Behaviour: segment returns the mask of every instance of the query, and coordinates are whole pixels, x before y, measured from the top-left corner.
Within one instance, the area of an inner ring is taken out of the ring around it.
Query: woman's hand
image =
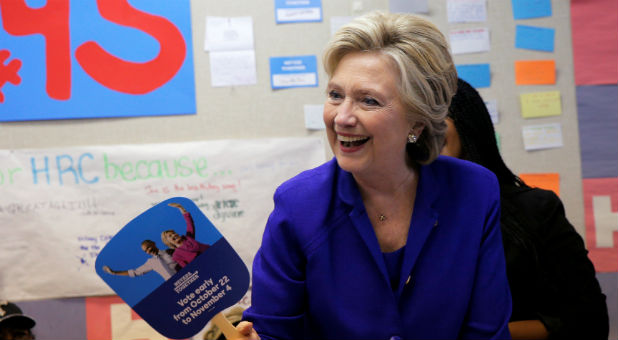
[[[512,337],[512,339],[547,339],[549,335],[548,331],[544,325],[540,320],[524,320],[520,321],[509,322],[508,326]]]
[[[187,212],[186,211],[185,208],[181,205],[177,203],[168,203],[168,206],[172,207],[177,208],[183,213]]]
[[[109,274],[114,274],[110,267],[105,265],[105,266],[102,267],[103,271]]]
[[[252,323],[247,321],[242,321],[236,326],[236,330],[240,333],[241,337],[237,340],[259,340],[260,338],[257,333],[254,329]]]

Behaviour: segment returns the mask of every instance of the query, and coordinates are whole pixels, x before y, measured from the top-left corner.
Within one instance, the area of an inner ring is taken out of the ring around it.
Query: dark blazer
[[[544,323],[552,339],[607,339],[609,331],[608,313],[605,299],[595,275],[595,269],[588,257],[582,238],[568,221],[561,200],[551,191],[536,188],[511,186],[502,188],[502,211],[501,226],[507,263],[507,272],[513,299],[513,308],[512,321],[537,319]]]
[[[448,157],[439,157],[435,162],[420,168],[420,179],[398,287],[393,292],[382,254],[353,176],[339,167],[334,159],[317,168],[304,172],[281,185],[274,195],[275,207],[269,218],[260,248],[253,263],[252,306],[245,312],[244,318],[252,322],[262,339],[278,338],[285,339],[461,339],[510,338],[507,325],[511,310],[511,299],[508,286],[499,222],[500,212],[498,183],[493,173],[475,164]]]

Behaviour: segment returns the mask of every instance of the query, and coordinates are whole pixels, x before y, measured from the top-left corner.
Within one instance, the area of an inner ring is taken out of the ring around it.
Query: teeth
[[[353,142],[365,140],[368,137],[351,137],[347,136],[337,135],[337,140],[343,142]]]

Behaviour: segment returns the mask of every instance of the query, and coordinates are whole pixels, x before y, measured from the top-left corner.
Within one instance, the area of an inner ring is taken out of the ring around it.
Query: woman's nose
[[[335,124],[341,126],[351,126],[356,124],[356,117],[354,111],[354,105],[350,100],[346,98],[340,105],[338,105],[336,109]]]

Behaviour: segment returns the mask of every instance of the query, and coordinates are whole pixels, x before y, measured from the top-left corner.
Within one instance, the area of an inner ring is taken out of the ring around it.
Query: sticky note
[[[550,52],[554,52],[554,44],[555,30],[552,28],[537,27],[533,26],[517,25],[516,28],[515,47],[517,48]]]
[[[513,16],[515,20],[522,19],[526,19],[543,17],[547,17],[552,15],[552,11],[551,4],[550,0],[512,0]]]
[[[524,93],[520,95],[521,113],[523,118],[533,118],[559,115],[562,113],[561,108],[561,100],[560,91],[545,91],[547,92]]]
[[[525,126],[522,127],[522,132],[525,150],[529,151],[552,148],[558,148],[563,146],[562,132],[560,123],[553,123],[547,124]]]
[[[474,87],[477,88],[489,87],[491,83],[490,78],[490,64],[462,64],[460,65],[456,65],[456,69],[459,77],[467,82]]]
[[[529,186],[553,191],[556,195],[560,196],[560,177],[559,173],[522,173],[518,176]]]
[[[556,83],[555,60],[523,60],[521,61],[515,61],[515,77],[516,85],[552,85]]]

